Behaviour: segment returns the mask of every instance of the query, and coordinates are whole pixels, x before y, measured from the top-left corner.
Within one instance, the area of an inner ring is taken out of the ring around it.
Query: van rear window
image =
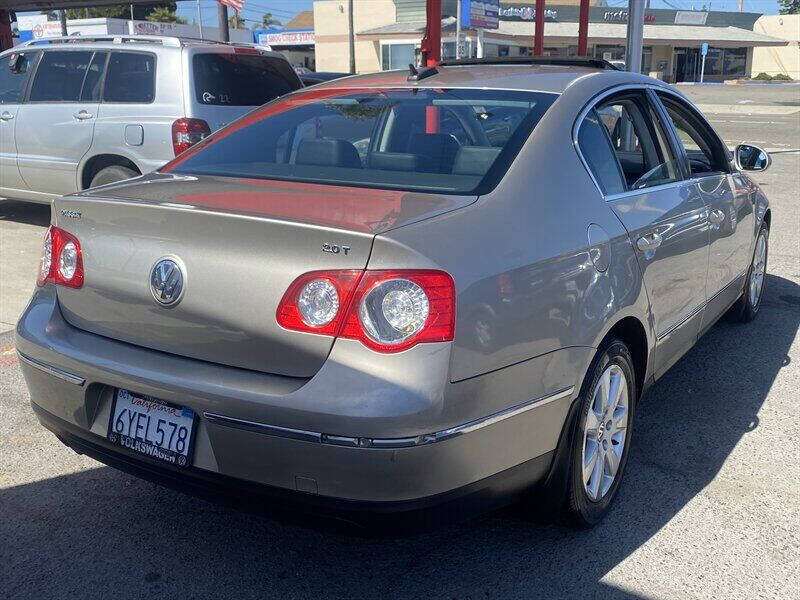
[[[377,89],[357,90],[332,87],[309,89],[278,100],[240,119],[166,166],[163,171],[185,174],[256,178],[446,193],[484,193],[495,186],[505,173],[533,129],[557,97],[551,93],[468,89]]]
[[[197,102],[203,105],[228,106],[259,106],[289,92],[301,88],[302,84],[288,61],[269,56],[252,54],[222,53],[196,53],[192,62],[193,68],[194,88]]]

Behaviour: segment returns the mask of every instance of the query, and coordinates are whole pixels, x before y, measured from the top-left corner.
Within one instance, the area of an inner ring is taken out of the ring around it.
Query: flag
[[[244,0],[219,0],[220,3],[232,9],[237,12],[241,12],[243,8]]]

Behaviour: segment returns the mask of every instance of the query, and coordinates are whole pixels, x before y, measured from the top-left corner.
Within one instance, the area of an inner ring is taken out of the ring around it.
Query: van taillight
[[[174,153],[177,156],[212,133],[209,126],[205,120],[192,118],[182,118],[173,122],[172,127],[172,137]]]
[[[47,283],[76,288],[81,288],[84,281],[84,272],[81,247],[77,238],[69,233],[55,226],[50,226],[45,236],[43,250],[40,261],[37,279],[37,285],[41,287]]]
[[[343,271],[321,271],[306,273],[294,281],[285,294],[278,308],[277,323],[286,329],[358,340],[371,349],[384,353],[399,352],[420,343],[453,341],[455,325],[455,286],[452,278],[447,272],[430,270],[386,270],[364,271],[347,270]]]

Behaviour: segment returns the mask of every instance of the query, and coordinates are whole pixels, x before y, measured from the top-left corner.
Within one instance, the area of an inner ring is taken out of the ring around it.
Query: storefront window
[[[416,44],[386,44],[381,46],[382,58],[382,70],[404,69],[408,68],[408,65],[415,63],[415,52]]]
[[[746,73],[747,48],[728,48],[724,50],[724,59],[723,63],[724,75],[730,78],[739,77],[744,77]]]
[[[721,75],[723,74],[723,49],[719,48],[709,48],[705,61],[704,73],[706,77],[710,76]]]

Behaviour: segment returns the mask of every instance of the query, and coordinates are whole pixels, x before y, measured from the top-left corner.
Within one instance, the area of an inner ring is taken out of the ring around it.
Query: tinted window
[[[292,95],[245,117],[213,136],[196,151],[178,159],[166,169],[178,173],[249,177],[454,193],[482,193],[494,186],[516,156],[531,131],[557,96],[553,94],[478,90],[405,89],[358,92],[351,90],[327,90],[325,97],[314,91]],[[484,123],[492,121],[494,110],[503,111],[502,126],[497,123],[490,130]]]
[[[591,171],[602,190],[604,194],[613,194],[625,191],[625,185],[621,177],[618,164],[607,136],[597,114],[593,109],[584,119],[580,127],[578,137],[579,147]]]
[[[608,101],[600,105],[596,111],[601,123],[605,126],[615,154],[625,179],[628,189],[641,189],[680,180],[679,163],[673,156],[663,131],[660,127],[648,102],[641,96],[635,95]]]
[[[107,52],[96,52],[93,57],[84,79],[81,95],[81,100],[86,101],[98,101],[100,98],[100,85],[107,56]]]
[[[82,84],[92,57],[94,53],[86,51],[45,51],[36,70],[29,97],[30,101],[77,102],[80,97]]]
[[[289,63],[285,60],[261,55],[200,53],[195,55],[193,59],[194,85],[197,102],[205,105],[258,106],[296,89],[302,88],[302,84]]]
[[[700,116],[678,101],[664,95],[660,95],[662,101],[672,122],[681,143],[686,153],[692,175],[699,175],[722,171],[728,172],[728,160],[727,153],[709,127]]]
[[[9,67],[9,57],[7,56],[0,59],[0,104],[9,104],[16,103],[21,101],[24,88],[30,63],[35,55],[33,54],[20,54],[17,63],[17,72],[12,72]]]
[[[103,102],[138,103],[149,103],[154,100],[155,92],[155,57],[151,54],[124,52],[112,52],[108,64],[103,95]]]

